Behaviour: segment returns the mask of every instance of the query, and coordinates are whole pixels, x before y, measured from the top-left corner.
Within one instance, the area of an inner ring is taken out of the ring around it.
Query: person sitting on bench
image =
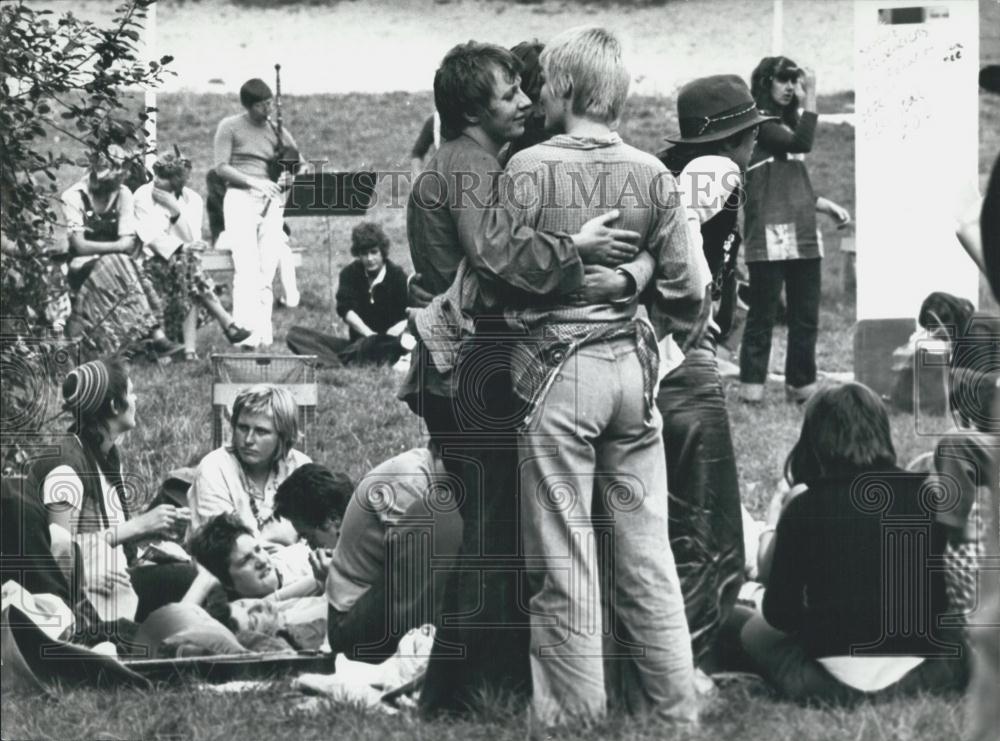
[[[137,246],[132,193],[121,183],[124,176],[121,164],[127,156],[125,150],[116,145],[110,145],[106,154],[95,154],[90,158],[88,174],[62,194],[62,207],[67,227],[69,250],[68,282],[72,297],[72,313],[65,327],[66,337],[82,339],[85,348],[97,354],[115,352],[119,349],[151,339],[153,351],[165,356],[179,353],[183,347],[168,340],[160,323],[161,301],[151,284],[132,259]]]
[[[191,161],[175,152],[160,155],[153,167],[154,179],[138,188],[134,193],[136,230],[151,259],[147,264],[156,285],[167,297],[165,316],[168,331],[182,335],[186,360],[196,360],[196,334],[200,313],[207,312],[218,321],[230,343],[239,343],[251,335],[250,331],[236,325],[217,297],[214,283],[202,268],[200,252],[208,247],[200,238],[204,206],[202,197],[187,186],[191,171]]]

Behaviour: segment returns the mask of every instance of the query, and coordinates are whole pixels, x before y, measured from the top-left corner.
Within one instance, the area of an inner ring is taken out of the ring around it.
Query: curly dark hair
[[[253,535],[251,529],[244,524],[235,513],[230,512],[214,516],[193,533],[190,542],[190,552],[194,558],[226,587],[232,586],[229,574],[230,556],[237,539],[243,535]]]
[[[350,252],[352,256],[357,257],[374,247],[378,247],[384,260],[388,256],[390,241],[380,225],[374,222],[363,222],[356,225],[352,231]]]
[[[283,481],[276,491],[274,499],[274,513],[281,518],[299,520],[320,528],[331,520],[342,520],[353,492],[354,487],[349,477],[341,472],[333,472],[321,464],[310,463],[299,467]]]

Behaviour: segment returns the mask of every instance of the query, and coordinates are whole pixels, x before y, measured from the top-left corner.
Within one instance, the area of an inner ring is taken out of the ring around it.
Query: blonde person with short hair
[[[232,415],[232,442],[211,452],[199,463],[188,498],[192,516],[192,531],[197,529],[212,516],[226,512],[235,512],[254,534],[274,543],[288,545],[298,539],[290,524],[273,516],[274,495],[279,485],[299,466],[312,462],[310,458],[293,447],[299,436],[297,405],[288,390],[269,384],[258,384],[241,391],[234,401]]]
[[[637,316],[638,299],[613,300],[582,297],[543,300],[508,311],[508,321],[526,333],[512,355],[514,390],[530,407],[519,438],[523,554],[532,565],[531,629],[532,721],[544,727],[602,717],[609,706],[671,722],[696,723],[698,715],[691,646],[679,579],[667,535],[667,487],[661,416],[653,399],[658,376],[657,336],[690,330],[695,324],[709,276],[688,229],[673,176],[658,159],[624,143],[614,130],[628,95],[629,77],[619,41],[604,28],[584,27],[566,31],[548,42],[540,57],[544,78],[540,99],[551,138],[512,157],[498,187],[515,225],[572,234],[585,221],[609,207],[621,211],[617,226],[644,235],[638,247],[654,264],[648,310],[651,323]]]

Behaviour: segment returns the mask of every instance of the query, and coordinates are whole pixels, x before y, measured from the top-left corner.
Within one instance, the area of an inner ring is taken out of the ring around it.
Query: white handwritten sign
[[[966,210],[970,184],[976,182],[978,162],[978,4],[961,0],[894,1],[858,0],[855,5],[856,29],[857,284],[858,320],[915,317],[925,296],[938,289],[977,301],[978,275],[954,236],[956,215]]]

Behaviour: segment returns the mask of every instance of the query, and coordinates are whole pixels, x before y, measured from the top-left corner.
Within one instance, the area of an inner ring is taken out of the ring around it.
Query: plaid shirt
[[[500,198],[515,222],[539,229],[576,233],[585,222],[614,208],[622,210],[615,226],[640,232],[642,247],[654,257],[656,264],[646,307],[653,326],[636,318],[637,302],[587,305],[571,304],[556,298],[506,310],[507,323],[529,335],[515,351],[513,372],[515,389],[522,398],[535,403],[541,400],[562,363],[576,349],[585,344],[630,336],[635,337],[643,366],[647,409],[651,411],[657,375],[656,337],[692,329],[697,320],[708,276],[695,243],[690,237],[674,178],[657,158],[623,143],[617,132],[604,137],[588,138],[560,135],[515,155],[498,184]]]

